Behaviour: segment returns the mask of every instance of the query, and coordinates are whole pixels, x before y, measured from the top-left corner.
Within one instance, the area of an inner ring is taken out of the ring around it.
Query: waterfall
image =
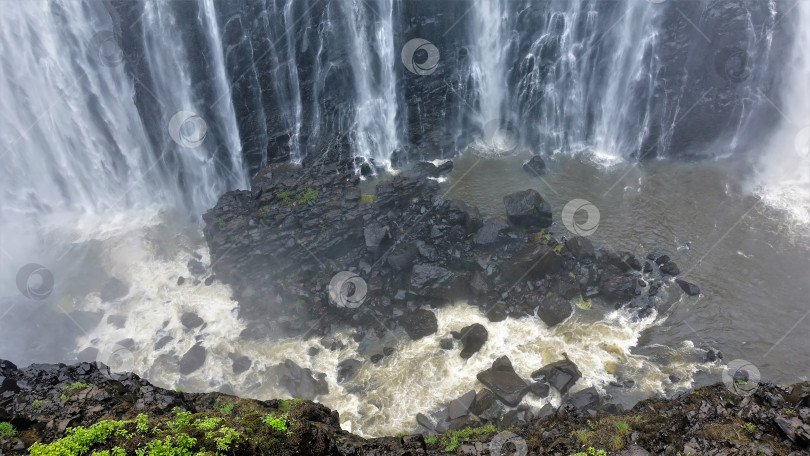
[[[489,122],[501,122],[504,105],[508,92],[506,80],[507,53],[509,44],[509,33],[508,29],[509,15],[505,8],[505,0],[480,0],[473,3],[471,14],[472,18],[470,28],[471,52],[474,64],[472,69],[473,77],[478,94],[478,103],[479,127],[483,129]]]
[[[395,73],[398,53],[394,51],[393,32],[393,0],[378,0],[370,3],[359,1],[345,3],[344,7],[351,10],[345,12],[349,22],[350,42],[350,57],[356,96],[355,107],[355,156],[375,159],[379,164],[387,164],[391,154],[399,145],[396,120],[397,106],[396,78]]]
[[[211,205],[223,191],[248,185],[241,163],[240,145],[221,54],[215,53],[208,64],[215,91],[224,99],[213,108],[195,94],[188,64],[191,58],[177,29],[178,18],[168,5],[155,0],[142,4],[142,39],[146,50],[140,71],[147,71],[152,83],[148,85],[142,73],[129,72],[114,34],[110,17],[101,2],[39,1],[9,3],[0,17],[0,43],[4,70],[0,79],[0,106],[4,122],[0,123],[4,165],[0,173],[4,218],[25,213],[32,215],[55,212],[98,213],[154,205],[184,207],[197,214]],[[221,49],[213,0],[203,0],[194,25],[204,30],[208,48]],[[134,100],[137,91],[145,91],[157,113],[155,123],[159,131],[149,130]]]

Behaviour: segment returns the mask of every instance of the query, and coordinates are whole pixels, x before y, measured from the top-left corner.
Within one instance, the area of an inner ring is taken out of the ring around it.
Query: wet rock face
[[[488,338],[488,332],[483,325],[476,323],[460,330],[459,332],[460,336],[459,338],[463,346],[460,355],[462,358],[467,359],[480,350],[486,342]]]
[[[566,359],[549,364],[536,371],[531,374],[532,379],[543,380],[548,383],[562,394],[566,394],[571,387],[583,376],[576,365],[566,358]]]
[[[277,365],[271,370],[273,375],[276,377],[279,385],[284,387],[295,398],[313,399],[319,395],[323,395],[328,394],[329,390],[328,385],[325,379],[325,373],[313,374],[311,370],[307,368],[302,368],[290,360],[286,360],[284,363]]]
[[[509,359],[504,356],[493,363],[492,367],[479,373],[477,376],[478,380],[491,391],[500,401],[509,406],[517,406],[530,389],[530,385],[524,380],[516,374]]]
[[[403,326],[409,337],[413,340],[417,340],[436,332],[438,328],[438,321],[435,314],[429,310],[421,309],[404,316],[399,319],[399,323]]]

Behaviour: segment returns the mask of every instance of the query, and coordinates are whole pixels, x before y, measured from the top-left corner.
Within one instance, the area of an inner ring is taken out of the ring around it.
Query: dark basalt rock
[[[476,393],[475,398],[473,402],[469,408],[470,413],[476,415],[480,415],[486,410],[495,405],[496,401],[496,397],[493,392],[485,388]]]
[[[437,166],[437,172],[440,174],[446,174],[452,171],[454,166],[454,164],[452,160],[447,160]]]
[[[516,281],[521,280],[527,280],[534,281],[542,279],[548,275],[557,273],[563,265],[563,258],[549,246],[545,245],[530,246],[517,255],[505,265],[505,273],[510,279]]]
[[[398,320],[400,325],[404,328],[409,337],[413,340],[417,340],[434,333],[438,330],[438,321],[435,314],[429,310],[425,309],[420,309],[412,313],[403,316]]]
[[[444,349],[445,350],[450,350],[454,348],[454,344],[452,339],[450,338],[441,338],[439,342],[440,348]]]
[[[521,166],[524,170],[532,175],[539,176],[543,174],[546,169],[546,163],[539,155],[535,155]]]
[[[454,400],[449,404],[447,412],[450,420],[453,420],[460,417],[471,414],[470,409],[476,398],[476,393],[474,390],[470,390],[459,398]]]
[[[252,362],[247,356],[236,356],[233,354],[229,354],[229,357],[232,361],[232,369],[234,374],[240,374],[250,369]]]
[[[528,189],[523,191],[513,193],[506,196],[503,199],[508,220],[514,225],[525,228],[545,228],[551,226],[552,220],[552,214],[550,206],[536,190],[532,189]]]
[[[601,400],[598,392],[595,387],[590,387],[571,394],[564,402],[562,407],[571,410],[595,410],[599,408]]]
[[[474,236],[473,241],[475,244],[483,246],[489,246],[505,241],[504,234],[506,232],[511,228],[504,216],[497,216],[487,220]]]
[[[193,276],[197,277],[205,274],[206,270],[205,266],[198,260],[193,258],[188,261],[187,266],[189,273]]]
[[[306,368],[302,368],[290,360],[285,360],[285,363],[274,366],[271,371],[276,377],[279,385],[284,387],[293,397],[297,398],[312,399],[321,394],[328,394],[328,385],[325,379],[325,374],[319,374],[315,377],[310,369]]]
[[[181,317],[181,322],[184,327],[191,329],[204,325],[204,320],[196,314],[192,312],[185,312]]]
[[[588,238],[581,236],[576,236],[565,241],[565,245],[566,247],[576,259],[581,260],[587,258],[595,258],[595,250],[593,244]]]
[[[555,294],[549,295],[541,295],[533,294],[527,300],[527,305],[537,309],[537,315],[548,327],[552,327],[564,321],[573,314],[573,307],[569,301],[564,297]]]
[[[365,246],[371,252],[376,252],[378,248],[385,240],[390,239],[388,227],[377,223],[373,223],[364,227]]]
[[[196,344],[189,349],[181,358],[179,364],[179,372],[183,375],[189,374],[200,368],[205,363],[206,357],[206,352],[205,348],[198,344]]]
[[[463,346],[460,356],[465,359],[467,359],[480,350],[486,342],[488,338],[488,332],[483,325],[476,323],[462,329],[460,332],[460,340]]]
[[[625,273],[616,267],[610,266],[603,271],[599,284],[599,291],[603,297],[615,301],[627,301],[637,296],[640,292],[637,287],[637,277],[631,273]]]
[[[532,379],[543,380],[559,391],[563,396],[571,388],[582,375],[577,366],[566,357],[564,360],[558,361],[547,365],[531,374]]]
[[[362,362],[358,360],[354,359],[348,359],[340,362],[337,366],[337,379],[338,383],[346,382],[352,380],[357,374],[362,366]]]
[[[660,266],[660,271],[664,274],[666,274],[674,276],[680,274],[680,270],[674,261],[668,261]]]
[[[528,393],[530,385],[524,380],[516,374],[507,358],[505,361],[501,358],[495,361],[492,367],[477,374],[477,379],[482,383],[500,400],[505,404],[513,407],[518,405],[524,396]]]
[[[695,296],[700,294],[700,288],[696,285],[690,282],[680,279],[676,279],[675,281],[678,285],[687,295],[691,296]]]

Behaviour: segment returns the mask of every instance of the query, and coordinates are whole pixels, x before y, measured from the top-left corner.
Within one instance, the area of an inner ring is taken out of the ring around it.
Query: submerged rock
[[[179,364],[179,370],[180,374],[185,375],[192,373],[201,367],[205,363],[206,357],[206,349],[199,344],[196,344],[189,349],[181,358]]]
[[[545,172],[546,168],[546,164],[544,160],[538,155],[534,155],[527,161],[522,165],[523,169],[532,175],[539,176]]]
[[[699,295],[701,291],[698,286],[690,282],[680,279],[676,279],[675,281],[678,285],[686,294],[690,296],[694,296]]]
[[[279,385],[287,389],[291,396],[295,398],[314,399],[316,396],[328,394],[329,390],[328,385],[325,379],[325,374],[319,374],[315,377],[309,368],[302,368],[290,360],[285,360],[284,363],[275,366],[270,370],[276,377]]]

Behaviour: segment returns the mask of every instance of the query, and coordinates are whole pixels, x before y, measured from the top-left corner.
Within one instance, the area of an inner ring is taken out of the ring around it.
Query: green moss
[[[76,392],[83,389],[90,387],[91,385],[79,382],[75,382],[68,385],[62,387],[63,394],[62,396],[66,397],[70,397]]]
[[[271,210],[271,206],[269,205],[264,205],[259,208],[259,212],[262,214],[266,214],[270,212]]]
[[[289,193],[286,191],[281,191],[283,192],[278,192],[276,193],[276,197],[278,198],[285,204],[289,203],[290,199]]]
[[[32,402],[32,407],[37,408],[41,407],[43,404],[43,402],[39,400],[36,400]]]
[[[599,450],[592,448],[594,447],[589,447],[586,451],[573,454],[573,455],[570,456],[606,456],[606,454],[605,450]]]
[[[12,437],[16,435],[16,431],[12,425],[10,423],[6,422],[0,422],[0,436],[5,437]]]
[[[299,398],[293,398],[295,399],[281,401],[278,407],[279,411],[282,412],[288,412],[293,406],[298,404],[304,402],[304,400]]]
[[[468,428],[456,431],[449,431],[441,435],[433,435],[425,438],[426,444],[436,445],[444,451],[449,452],[455,451],[460,445],[471,441],[477,438],[497,433],[499,431],[493,425],[474,428]]]
[[[223,230],[226,228],[227,224],[224,220],[218,220],[217,225],[217,226],[219,230]]]
[[[369,204],[373,203],[374,199],[374,195],[370,194],[361,194],[361,202],[364,203]]]
[[[228,414],[232,414],[235,406],[235,403],[231,402],[221,407],[219,410],[220,413],[230,415]]]
[[[318,196],[318,192],[311,187],[307,187],[295,196],[295,201],[297,205],[303,205],[315,200]]]

